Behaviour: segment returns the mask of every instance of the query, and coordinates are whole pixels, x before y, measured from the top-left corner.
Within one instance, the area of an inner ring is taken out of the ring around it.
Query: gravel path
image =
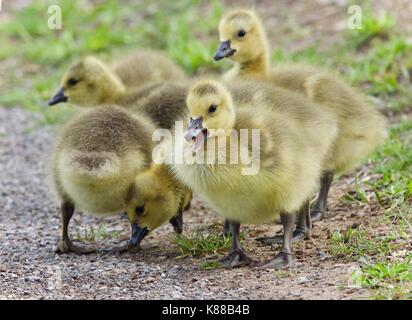
[[[312,240],[295,245],[295,264],[290,272],[263,271],[248,267],[231,270],[202,270],[199,266],[206,258],[181,258],[167,238],[173,232],[170,226],[161,227],[143,241],[141,253],[117,256],[112,254],[95,254],[84,256],[55,254],[54,250],[59,234],[59,214],[56,203],[50,194],[47,182],[47,163],[55,129],[36,127],[35,115],[16,109],[0,109],[0,298],[25,299],[57,298],[72,299],[191,299],[349,299],[365,297],[367,293],[362,290],[347,288],[348,270],[352,265],[327,256],[326,241],[328,231],[334,228],[343,228],[356,222],[361,217],[356,214],[349,215],[346,208],[340,208],[338,202],[332,200],[330,207],[338,215],[315,226]],[[70,230],[73,237],[78,231],[92,226],[96,228],[103,222],[106,231],[121,231],[114,239],[98,241],[97,245],[102,248],[114,245],[128,238],[129,226],[125,217],[111,217],[102,219],[85,214],[77,214],[73,217]],[[252,253],[254,257],[262,262],[270,259],[278,248],[262,247],[253,239],[257,236],[270,235],[281,228],[277,226],[249,226],[250,231],[244,242],[246,250]],[[185,216],[185,233],[193,231],[200,225],[222,220],[196,199],[191,209]],[[336,199],[346,184],[342,182],[332,190],[332,198]]]

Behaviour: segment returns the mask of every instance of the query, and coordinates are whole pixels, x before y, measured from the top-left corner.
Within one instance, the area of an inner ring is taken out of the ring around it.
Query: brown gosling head
[[[235,119],[235,110],[230,92],[219,81],[213,80],[199,80],[189,90],[186,101],[190,116],[190,123],[185,138],[188,141],[194,141],[197,151],[206,139],[215,136],[227,135],[228,131],[234,127]]]
[[[247,63],[259,58],[266,54],[267,54],[267,43],[265,31],[259,18],[254,11],[246,9],[237,9],[229,12],[222,17],[219,24],[219,32],[220,44],[213,58],[217,61],[224,58],[228,58],[239,63]]]
[[[74,62],[65,73],[61,81],[61,87],[55,95],[49,100],[48,104],[53,105],[64,102],[69,102],[82,107],[91,107],[99,105],[112,103],[118,96],[124,93],[125,89],[120,79],[100,60],[92,56],[88,56]]]
[[[170,175],[166,169],[156,165],[137,176],[134,183],[129,190],[126,201],[126,212],[131,223],[136,225],[148,232],[153,230],[167,222],[177,214],[180,206],[180,199],[176,193],[176,190]]]

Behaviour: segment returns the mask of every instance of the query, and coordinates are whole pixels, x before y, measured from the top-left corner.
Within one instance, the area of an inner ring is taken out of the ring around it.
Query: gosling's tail
[[[318,74],[307,78],[304,85],[308,96],[312,101],[327,105],[333,102],[334,107],[332,107],[334,112],[338,118],[345,119],[350,123],[356,123],[357,126],[350,128],[354,130],[353,134],[356,135],[367,137],[371,150],[384,141],[387,136],[386,121],[384,117],[371,102],[368,98],[364,96],[348,85],[344,82],[331,76],[323,74]],[[356,132],[357,127],[360,131]]]
[[[356,105],[359,98],[358,94],[349,86],[345,83],[329,75],[318,73],[310,76],[306,78],[303,85],[306,91],[307,96],[314,102],[323,103],[333,101],[336,103],[346,105]]]
[[[315,75],[306,79],[305,87],[308,97],[313,101],[326,106],[334,113],[340,123],[338,140],[335,145],[335,152],[332,156],[334,165],[333,171],[343,173],[355,168],[360,162],[373,152],[373,150],[385,140],[387,136],[387,131],[385,118],[367,98],[342,81],[327,75]]]

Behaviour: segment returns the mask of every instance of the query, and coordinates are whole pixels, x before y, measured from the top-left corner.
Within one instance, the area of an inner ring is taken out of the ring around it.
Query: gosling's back
[[[122,81],[125,86],[129,88],[134,88],[151,82],[166,81],[180,81],[186,78],[185,74],[175,63],[162,53],[154,50],[146,49],[142,49],[125,57],[120,61],[114,64],[112,68]]]
[[[187,110],[185,103],[187,90],[187,86],[183,84],[176,84],[165,82],[158,82],[145,85],[136,90],[130,92],[122,98],[117,101],[119,105],[124,107],[136,114],[141,113],[150,118],[158,128],[170,129],[174,128],[175,122],[186,118]]]

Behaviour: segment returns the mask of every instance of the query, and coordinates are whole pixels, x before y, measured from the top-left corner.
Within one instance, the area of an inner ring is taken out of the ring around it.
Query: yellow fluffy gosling
[[[324,162],[320,193],[316,204],[312,212],[312,221],[321,220],[326,210],[328,190],[333,179],[333,175],[346,173],[353,169],[374,150],[376,146],[386,138],[386,127],[384,118],[380,115],[365,97],[336,77],[312,66],[299,64],[279,66],[270,68],[267,36],[260,20],[256,13],[250,10],[242,9],[237,9],[229,12],[222,17],[219,26],[220,45],[214,57],[216,61],[226,57],[235,62],[234,66],[224,77],[227,81],[232,81],[240,76],[252,77],[258,79],[268,80],[274,85],[305,94],[313,101],[322,105],[323,109],[319,110],[319,114],[324,110],[332,113],[338,124],[339,133],[328,154],[328,159]]]
[[[53,97],[49,101],[49,106],[68,101],[78,106],[85,107],[98,106],[104,104],[112,104],[128,92],[149,83],[164,81],[182,81],[186,78],[183,72],[175,64],[162,54],[158,52],[149,50],[141,50],[136,53],[123,59],[111,68],[99,59],[92,56],[88,56],[75,61],[68,69],[63,76],[61,82],[61,87]]]
[[[147,233],[176,216],[177,220],[174,225],[179,225],[179,218],[183,207],[187,205],[190,193],[169,174],[168,168],[152,163],[152,134],[156,127],[149,119],[142,116],[136,116],[118,107],[101,107],[85,112],[68,123],[57,140],[52,157],[52,178],[54,189],[61,203],[62,225],[62,234],[56,252],[66,253],[70,251],[80,253],[89,253],[95,251],[95,248],[76,245],[69,239],[68,226],[75,208],[99,215],[115,214],[127,209],[128,215],[132,222],[132,235],[130,241],[118,250],[122,251],[136,248]]]
[[[177,144],[175,152],[183,152],[187,160],[184,164],[174,164],[176,175],[196,193],[203,198],[219,213],[231,221],[232,248],[228,256],[221,262],[226,268],[250,263],[250,259],[240,245],[239,232],[240,222],[251,223],[263,223],[272,221],[280,215],[285,231],[282,250],[266,268],[280,268],[288,266],[291,262],[291,244],[296,211],[300,212],[298,225],[308,235],[310,228],[307,206],[309,197],[314,190],[321,173],[321,165],[333,141],[337,131],[333,117],[303,97],[292,92],[251,80],[226,87],[220,82],[213,80],[200,80],[193,85],[189,91],[187,101],[190,117],[190,123],[185,138],[188,142],[183,142],[183,137],[176,137]],[[216,158],[206,161],[214,152],[223,136],[225,148],[218,149]],[[239,152],[235,152],[234,160],[241,160],[236,164],[230,160],[231,143],[238,148]],[[259,130],[259,144],[251,143],[253,139],[253,130]],[[245,164],[241,159],[249,156],[253,162]],[[248,139],[242,139],[242,129],[246,129]],[[245,173],[245,167],[252,170]]]

